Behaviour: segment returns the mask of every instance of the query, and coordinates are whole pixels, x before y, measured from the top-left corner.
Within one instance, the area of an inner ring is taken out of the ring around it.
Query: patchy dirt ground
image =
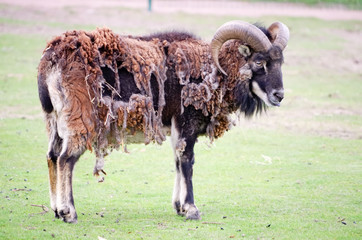
[[[28,1],[20,0],[0,0],[0,4],[6,4],[0,8],[0,17],[6,19],[17,19],[18,22],[8,24],[0,23],[0,33],[28,34],[34,33],[49,37],[53,36],[67,29],[67,25],[90,25],[105,26],[126,31],[132,27],[132,32],[137,31],[137,26],[142,26],[142,30],[157,31],[161,26],[154,26],[154,23],[145,21],[149,13],[146,11],[148,1],[144,0],[129,1],[121,0],[106,0],[102,1],[92,0],[59,0],[55,1],[35,0]],[[239,123],[242,127],[261,128],[273,128],[278,127],[293,132],[303,131],[313,134],[342,138],[362,139],[362,125],[352,126],[347,122],[338,122],[331,120],[322,121],[314,119],[332,119],[341,115],[349,117],[362,117],[362,109],[328,106],[322,107],[310,104],[307,99],[301,99],[285,99],[283,103],[289,110],[277,109],[269,112],[266,116],[258,117],[252,121],[241,119]],[[350,10],[341,7],[337,8],[314,8],[298,4],[262,3],[255,3],[224,1],[153,1],[152,9],[154,12],[167,13],[181,12],[197,14],[233,15],[247,17],[276,16],[311,17],[327,20],[353,20],[362,21],[362,11]],[[347,72],[353,72],[362,77],[361,56],[362,47],[361,45],[362,30],[349,32],[336,30],[336,33],[343,37],[347,43],[356,48],[347,48],[343,54],[348,57],[338,62],[338,67]],[[307,61],[311,64],[319,64],[325,71],[333,71],[336,65],[329,63],[331,59],[340,59],[341,53],[336,50],[331,50],[317,58],[309,57],[297,58],[293,57],[294,52],[289,50],[288,64],[292,65],[303,64]],[[139,19],[132,17],[132,11],[122,12],[122,19],[119,15],[119,9],[124,7],[131,9],[144,9],[145,18]],[[66,23],[52,26],[43,24],[28,24],[27,21],[36,22],[48,21],[55,23]],[[11,108],[6,108],[5,115],[13,115],[19,117],[18,111]],[[298,109],[289,107],[297,101],[302,106]],[[338,93],[331,93],[330,98],[342,98]],[[165,28],[172,24],[165,19],[162,23]],[[30,112],[27,116],[20,115],[27,118],[36,118],[40,116],[29,116]],[[132,18],[132,26],[128,20]],[[195,32],[200,32],[196,27]]]
[[[4,18],[14,18],[25,21],[25,25],[16,27],[0,24],[0,32],[15,33],[32,33],[52,35],[58,34],[62,26],[46,27],[43,25],[34,25],[26,24],[27,20],[38,21],[61,22],[66,22],[70,24],[106,26],[121,29],[126,29],[130,28],[130,23],[126,20],[131,18],[131,12],[122,13],[121,19],[119,13],[119,8],[136,9],[143,9],[146,16],[148,13],[148,0],[135,0],[131,1],[123,0],[59,0],[55,1],[35,0],[28,1],[20,0],[0,0],[0,4],[12,7],[4,7],[0,8],[0,16]],[[206,15],[240,16],[240,20],[244,17],[281,16],[306,17],[310,17],[328,20],[355,20],[362,21],[362,11],[351,10],[341,6],[332,8],[322,7],[312,7],[300,4],[280,3],[265,2],[263,3],[254,3],[235,1],[199,0],[198,1],[188,0],[183,1],[179,0],[168,1],[166,0],[154,0],[152,3],[152,11],[158,13],[188,13]],[[148,28],[152,31],[159,30],[161,26],[151,26],[144,18],[139,20],[132,18],[132,25]],[[162,29],[175,26],[171,22],[166,20],[162,24]]]
[[[199,0],[175,0],[171,1],[157,0],[152,2],[152,10],[156,12],[182,12],[200,14],[235,15],[235,16],[254,17],[258,17],[267,15],[280,16],[290,16],[313,17],[330,20],[362,20],[362,16],[361,11],[348,10],[342,6],[337,6],[332,8],[328,7],[321,7],[317,8],[299,4],[279,3],[267,2],[255,3],[236,1]],[[43,8],[49,9],[52,8],[62,8],[72,6],[85,6],[88,8],[111,7],[118,7],[139,8],[148,9],[148,0],[134,0],[130,1],[126,0],[59,0],[55,1],[35,0],[28,1],[20,0],[0,0],[0,3],[5,3],[13,5],[26,6],[30,6],[42,9]]]

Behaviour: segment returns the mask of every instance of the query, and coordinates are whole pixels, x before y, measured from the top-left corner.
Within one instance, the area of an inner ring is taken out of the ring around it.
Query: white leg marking
[[[181,171],[180,188],[180,203],[182,207],[183,205],[183,208],[185,208],[185,202],[187,194],[187,188],[186,181]],[[188,211],[185,209],[183,210],[185,210]]]
[[[177,208],[181,207],[179,206],[178,205],[180,201],[180,173],[178,172],[176,172],[175,180],[174,185],[173,193],[172,198],[172,203],[174,208],[178,211],[180,210]]]
[[[180,203],[180,184],[181,176],[180,171],[177,170],[177,167],[176,170],[176,174],[175,179],[173,192],[172,199],[172,203],[174,208],[178,211],[180,206],[178,206],[176,205]],[[175,159],[175,164],[178,159],[178,155],[177,152],[176,147],[179,137],[179,133],[176,127],[175,117],[174,116],[171,120],[171,142],[174,153]]]

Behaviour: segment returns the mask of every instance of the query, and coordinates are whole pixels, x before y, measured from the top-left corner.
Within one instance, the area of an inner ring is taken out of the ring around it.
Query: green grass
[[[285,52],[284,76],[286,95],[282,109],[271,109],[268,115],[243,122],[209,147],[207,139],[201,137],[195,149],[194,188],[196,204],[202,212],[202,221],[187,221],[176,215],[171,206],[171,197],[175,171],[169,139],[162,145],[129,145],[130,154],[115,151],[106,160],[105,170],[107,174],[104,183],[98,183],[93,176],[94,156],[90,153],[85,153],[77,164],[74,173],[74,195],[78,216],[78,224],[74,225],[55,220],[52,212],[41,215],[42,209],[31,205],[46,205],[49,209],[48,176],[46,160],[47,140],[37,92],[36,77],[36,68],[46,42],[52,35],[34,32],[18,33],[0,33],[0,239],[95,239],[99,236],[108,239],[321,239],[360,239],[362,230],[361,194],[362,178],[362,151],[361,132],[362,126],[360,106],[361,72],[356,68],[349,68],[353,61],[345,63],[341,59],[360,59],[359,55],[349,49],[352,44],[358,53],[361,47],[353,37],[362,30],[362,23],[358,21],[325,21],[308,18],[271,17],[243,19],[252,22],[260,21],[268,24],[278,19],[291,28],[291,41]],[[196,33],[209,40],[219,25],[236,17],[199,16],[183,14],[146,15],[143,11],[120,9],[109,9],[109,14],[122,14],[134,25],[122,29],[116,22],[108,27],[137,34],[158,30],[162,22],[170,21]],[[82,26],[63,21],[49,23],[38,20],[33,22],[44,27],[67,30]],[[3,17],[0,23],[13,28],[31,26],[26,19]],[[343,37],[334,35],[336,25],[339,30],[351,34]],[[346,132],[347,137],[340,138],[336,131]],[[76,14],[76,9],[66,8],[67,13]],[[100,14],[107,15],[107,9],[102,8]],[[148,17],[150,22],[146,25],[142,24]],[[328,130],[327,135],[319,129]]]
[[[253,238],[263,237],[267,239],[327,239],[343,236],[347,239],[356,239],[361,228],[361,212],[359,208],[361,203],[360,180],[362,153],[359,140],[346,140],[284,134],[265,130],[245,130],[237,128],[215,143],[214,147],[208,149],[202,137],[196,148],[196,161],[194,177],[196,201],[203,214],[201,221],[187,221],[175,215],[170,205],[170,195],[172,191],[173,171],[172,154],[168,142],[162,146],[152,146],[130,145],[131,154],[114,153],[105,161],[108,174],[104,183],[97,183],[92,174],[93,156],[87,153],[77,165],[75,172],[74,191],[79,220],[77,225],[65,224],[58,220],[54,221],[52,213],[41,215],[31,215],[42,210],[29,205],[34,204],[48,205],[48,194],[47,169],[43,155],[46,143],[40,120],[12,120],[12,124],[7,121],[3,122],[7,129],[2,124],[0,139],[6,139],[8,143],[1,141],[2,172],[0,177],[2,184],[0,195],[2,199],[0,213],[1,233],[5,238],[11,236],[24,239],[34,238],[48,238],[53,234],[58,238],[63,238],[65,233],[75,237],[93,237],[102,236],[106,238],[147,238],[184,239],[185,234],[195,238],[227,238],[231,236]],[[23,189],[32,191],[12,191],[15,189]]]

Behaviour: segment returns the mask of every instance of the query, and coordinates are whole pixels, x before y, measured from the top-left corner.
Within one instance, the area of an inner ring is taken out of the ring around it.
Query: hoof
[[[104,176],[107,175],[105,171],[102,169],[97,169],[96,166],[93,172],[93,175],[98,178],[98,182],[104,182]]]
[[[197,208],[196,207],[194,208],[188,210],[190,211],[187,211],[186,216],[186,220],[200,220],[201,218],[200,214]]]
[[[179,201],[177,201],[173,203],[173,206],[176,211],[177,214],[181,216],[182,216],[186,215],[182,212],[181,207],[181,205]]]
[[[200,220],[201,218],[200,213],[196,206],[193,204],[185,204],[180,208],[178,208],[182,210],[176,212],[179,213],[177,214],[184,216],[186,216],[186,220]]]
[[[77,223],[77,216],[76,212],[74,212],[72,213],[69,208],[64,209],[58,211],[58,216],[60,216],[60,217],[64,222],[69,223]]]
[[[58,213],[57,210],[54,210],[55,218],[57,219],[61,218],[60,217]]]

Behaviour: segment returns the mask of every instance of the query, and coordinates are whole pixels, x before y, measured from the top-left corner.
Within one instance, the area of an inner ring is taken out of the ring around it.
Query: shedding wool
[[[50,41],[43,55],[61,68],[62,78],[61,86],[64,91],[65,97],[71,106],[68,113],[69,117],[69,125],[74,129],[78,129],[80,135],[86,139],[88,149],[96,148],[96,152],[103,155],[106,148],[118,148],[122,142],[125,142],[126,130],[131,134],[136,131],[144,131],[145,143],[153,141],[160,143],[166,139],[161,129],[162,125],[161,119],[162,109],[165,104],[163,86],[166,79],[165,56],[162,43],[156,39],[151,41],[141,41],[134,39],[120,37],[108,29],[99,29],[90,33],[82,31],[70,31]],[[119,93],[122,83],[117,72],[122,68],[133,74],[134,82],[141,94],[132,94],[129,99],[122,99]],[[159,93],[157,105],[158,109],[154,109],[153,98],[150,83],[151,75],[155,76],[158,84]],[[106,67],[113,72],[114,82],[107,82],[103,75],[102,68]],[[105,87],[110,94],[104,97]],[[45,53],[51,49],[51,54]]]
[[[237,83],[235,79],[241,79],[239,71],[235,72],[239,66],[247,65],[236,52],[221,51],[222,59],[229,61],[220,63],[226,69],[230,68],[231,75],[225,79],[219,75],[211,56],[209,44],[194,38],[170,42],[155,37],[146,41],[139,38],[118,36],[108,29],[98,29],[92,32],[76,31],[69,31],[49,42],[44,54],[45,62],[51,62],[52,66],[43,62],[39,65],[39,69],[52,67],[57,64],[61,71],[60,89],[64,89],[65,100],[70,104],[64,110],[68,117],[68,123],[86,143],[87,148],[91,151],[94,147],[97,159],[102,159],[107,153],[107,149],[117,149],[127,142],[127,136],[133,135],[140,131],[144,133],[144,143],[156,142],[160,145],[165,139],[165,135],[162,129],[162,113],[165,102],[164,82],[166,81],[166,73],[168,69],[173,69],[182,87],[181,96],[181,108],[192,106],[197,110],[201,110],[204,115],[210,117],[210,122],[207,127],[206,133],[211,140],[221,136],[231,127],[230,112],[235,111],[235,107],[233,103],[233,89]],[[133,81],[138,91],[125,98],[120,95],[120,91],[125,84],[118,73],[125,70],[132,74]],[[157,81],[158,97],[153,96],[151,85],[151,77]],[[110,74],[109,78],[105,77],[105,73]],[[230,44],[239,44],[233,40]]]
[[[179,83],[184,86],[181,93],[182,104],[184,108],[191,105],[197,110],[201,110],[204,115],[210,117],[210,123],[208,124],[206,133],[211,141],[222,136],[233,124],[230,118],[230,113],[236,111],[233,96],[235,87],[238,83],[236,79],[246,80],[250,78],[248,71],[244,72],[238,72],[239,67],[243,66],[247,69],[248,65],[243,58],[240,59],[239,51],[235,51],[234,45],[241,44],[236,41],[229,41],[221,52],[220,64],[227,69],[231,69],[231,75],[225,78],[219,75],[217,69],[214,65],[210,51],[210,46],[202,41],[193,39],[193,40],[184,41],[172,43],[169,49],[168,64],[174,69],[179,79]]]

